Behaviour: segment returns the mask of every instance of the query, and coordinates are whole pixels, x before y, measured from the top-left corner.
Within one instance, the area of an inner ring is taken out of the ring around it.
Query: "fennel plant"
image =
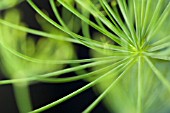
[[[69,35],[56,34],[48,31],[48,29],[38,30],[15,24],[3,19],[0,19],[0,24],[17,30],[41,36],[78,44],[88,47],[90,50],[90,59],[59,59],[58,64],[77,64],[72,67],[37,75],[33,78],[29,77],[0,81],[0,84],[4,84],[17,83],[22,80],[29,81],[40,81],[54,83],[70,82],[80,80],[84,80],[89,82],[88,84],[67,95],[60,99],[32,111],[30,113],[42,112],[63,102],[79,94],[92,87],[94,87],[95,91],[100,94],[83,112],[87,113],[91,112],[103,99],[110,112],[123,113],[168,113],[170,110],[170,99],[169,95],[170,91],[169,63],[170,57],[170,35],[169,31],[170,27],[170,0],[55,0],[49,0],[49,3],[57,21],[54,21],[48,13],[39,8],[37,4],[34,3],[34,0],[27,0],[28,4],[47,22],[51,24],[55,28]],[[12,54],[23,60],[36,63],[40,63],[42,64],[55,62],[50,60],[50,58],[45,59],[40,59],[33,56],[29,56],[14,49],[8,45],[6,47],[1,41],[1,46],[4,51],[8,51]],[[76,71],[77,76],[62,78],[62,74]],[[67,17],[68,14],[75,18],[64,19],[63,15]],[[66,13],[60,13],[61,6]],[[90,72],[86,70],[86,68],[90,68]],[[79,28],[79,24],[81,24],[81,29]],[[55,76],[57,78],[51,78]]]

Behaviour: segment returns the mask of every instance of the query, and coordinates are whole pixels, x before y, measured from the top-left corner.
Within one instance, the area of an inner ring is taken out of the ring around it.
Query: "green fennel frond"
[[[153,113],[157,112],[162,113],[168,113],[170,110],[170,100],[169,96],[170,92],[170,70],[168,69],[170,65],[170,31],[170,0],[49,0],[49,4],[53,13],[53,18],[47,12],[43,10],[32,0],[27,0],[28,3],[37,14],[36,17],[38,22],[42,29],[40,30],[29,28],[22,24],[15,23],[6,19],[0,18],[1,35],[0,42],[2,58],[6,61],[4,64],[5,69],[14,69],[17,67],[10,67],[8,56],[15,56],[15,63],[22,67],[22,62],[28,62],[28,72],[21,68],[24,72],[32,74],[30,76],[13,78],[8,80],[1,80],[0,85],[13,83],[16,84],[22,81],[31,82],[60,83],[71,82],[79,80],[84,80],[89,82],[88,84],[61,98],[51,103],[31,111],[30,113],[42,112],[63,102],[79,94],[92,87],[100,95],[90,104],[84,109],[83,113],[89,113],[103,100],[110,112],[123,113]],[[9,34],[7,29],[10,29],[22,34],[23,39],[13,39],[14,46],[18,46],[18,41],[23,41],[22,43],[32,47],[33,50],[37,50],[37,52],[29,54],[25,51],[27,47],[22,51],[21,51],[14,47],[10,42],[12,38],[8,36]],[[90,58],[84,59],[76,59],[73,51],[72,44],[78,44],[89,48],[90,52],[89,54]],[[40,44],[34,44],[33,38],[25,39],[27,33],[33,34],[44,38],[39,40]],[[71,72],[76,72],[77,76],[63,78],[62,75]],[[42,51],[41,48],[47,44],[47,50]],[[71,66],[64,69],[64,64],[68,64]],[[51,55],[50,51],[60,51]],[[64,58],[61,53],[71,57]],[[42,66],[47,66],[47,72]],[[12,70],[12,72],[17,72],[17,70]],[[86,70],[90,68],[90,72]]]

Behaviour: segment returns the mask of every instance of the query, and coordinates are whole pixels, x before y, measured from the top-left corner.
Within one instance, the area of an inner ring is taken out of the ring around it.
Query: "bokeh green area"
[[[31,103],[29,99],[26,99],[27,97],[30,98],[29,95],[29,85],[33,82],[31,81],[25,81],[24,77],[25,78],[32,77],[36,77],[36,75],[39,75],[58,70],[62,69],[65,65],[61,64],[56,65],[55,63],[49,64],[51,63],[39,63],[28,61],[15,55],[14,53],[23,54],[23,55],[38,59],[43,61],[48,60],[54,61],[56,62],[60,60],[63,60],[72,59],[74,54],[74,49],[71,43],[62,41],[58,41],[53,39],[51,39],[44,37],[40,37],[36,38],[29,35],[25,32],[19,31],[6,26],[1,25],[0,27],[1,31],[1,37],[0,35],[1,43],[1,67],[3,71],[3,72],[7,77],[9,79],[22,79],[22,81],[18,83],[14,83],[13,86],[14,86],[16,99],[18,100],[17,103],[21,108],[21,110],[24,103],[26,107],[26,111],[19,111],[25,113],[23,112],[31,111]],[[27,26],[22,22],[21,21],[21,13],[16,9],[11,9],[6,11],[5,10],[4,19],[6,21],[19,25]],[[65,34],[61,33],[48,24],[44,23],[46,22],[41,22],[40,17],[37,17],[43,29],[48,29],[51,33],[60,34],[64,37]],[[24,96],[26,97],[21,97]]]
[[[25,0],[0,0],[0,10],[9,8],[13,7],[18,4],[22,2],[23,1]]]
[[[22,79],[18,82],[14,83],[11,85],[1,85],[1,104],[2,108],[0,109],[2,113],[11,112],[16,113],[20,112],[24,113],[31,110],[43,105],[44,103],[51,102],[75,90],[87,82],[81,81],[71,83],[55,84],[42,83],[38,80],[30,81],[26,79],[30,77],[35,78],[43,74],[56,71],[61,70],[67,67],[72,67],[72,65],[59,63],[57,63],[61,61],[75,59],[77,50],[82,54],[81,56],[82,58],[85,53],[80,49],[79,45],[74,46],[72,43],[66,41],[58,40],[54,38],[49,38],[31,34],[21,30],[17,30],[8,26],[1,24],[0,27],[0,32],[1,50],[0,54],[1,64],[1,73],[3,73],[1,76],[2,80],[13,80]],[[12,4],[12,0],[11,3],[6,1],[0,1],[4,3],[4,5],[0,7],[2,11],[1,16],[0,14],[1,19],[14,24],[26,27],[33,26],[37,27],[42,30],[46,31],[47,33],[51,34],[65,38],[70,36],[50,24],[38,15],[34,15],[34,17],[26,18],[23,17],[30,17],[24,15],[33,15],[28,13],[33,13],[28,10],[27,12],[28,4],[25,2]],[[53,108],[45,112],[50,112],[50,113],[58,111],[62,112],[66,112],[70,111],[75,112],[80,112],[83,106],[87,105],[90,101],[89,99],[87,102],[86,98],[94,98],[95,95],[91,88],[87,93],[79,96],[79,98],[75,98],[63,105],[56,108]],[[81,26],[80,20],[76,18],[66,9],[61,7],[62,14],[62,18],[66,23],[70,29],[75,32],[79,32]],[[98,111],[107,111],[101,104],[97,110]],[[64,76],[75,76],[75,73],[69,73]],[[35,23],[31,18],[35,18],[36,25],[32,25],[29,23]],[[69,2],[73,5],[73,0]],[[42,10],[48,15],[47,11]],[[47,2],[48,1],[44,2],[44,7]],[[75,106],[71,105],[75,104]],[[80,105],[79,107],[76,105]],[[43,4],[43,2],[40,3]]]
[[[42,60],[55,60],[57,63],[57,60],[61,60],[70,59],[73,57],[73,47],[70,43],[61,41],[58,41],[44,37],[39,37],[39,39],[36,39],[30,36],[25,32],[19,31],[20,30],[15,30],[5,26],[1,26],[1,42],[4,47],[8,48],[12,48],[11,51],[15,51],[25,55],[31,57]],[[40,74],[54,70],[60,69],[64,66],[62,65],[57,65],[53,64],[53,65],[30,62],[20,58],[12,54],[8,51],[2,48],[1,53],[2,58],[3,58],[2,62],[6,71],[10,76],[11,74],[11,78],[21,78],[32,76],[36,74]],[[20,22],[20,15],[18,10],[14,9],[8,11],[5,16],[5,20],[19,25],[19,24],[23,25]],[[50,30],[49,31],[53,33],[59,34],[61,33],[57,30],[52,28],[52,26],[46,25],[46,23],[41,22],[42,26],[46,29],[50,28]],[[12,63],[14,65],[9,65]]]

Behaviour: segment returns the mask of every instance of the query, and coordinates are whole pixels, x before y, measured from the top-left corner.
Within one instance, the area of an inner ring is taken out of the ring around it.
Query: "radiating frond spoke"
[[[103,28],[103,27],[98,26],[94,23],[79,13],[73,8],[65,3],[63,1],[59,0],[60,3],[74,14],[90,25],[98,30],[102,32],[106,32],[103,34],[109,37],[119,44],[121,45],[120,41],[118,42],[117,40],[119,39],[115,36],[113,36],[115,37],[111,36],[112,35],[114,34],[112,34],[109,32],[104,28],[105,29],[100,29]],[[101,23],[100,22],[100,18],[96,18],[96,19],[100,26],[100,24],[103,24]],[[114,46],[109,44],[111,48],[112,47]],[[56,15],[58,15],[57,13]],[[110,34],[111,34],[111,35],[108,35]],[[102,30],[104,31],[101,31]]]
[[[136,37],[134,29],[129,17],[127,14],[127,10],[126,6],[123,6],[126,4],[123,4],[123,1],[119,0],[117,1],[122,13],[126,23],[130,31],[133,41],[134,44],[137,49],[138,47],[136,41],[137,41],[137,37]],[[125,2],[125,1],[124,0],[124,2]]]
[[[95,49],[95,47],[91,47],[90,45],[93,45],[91,41],[91,39],[81,36],[69,30],[64,28],[58,24],[49,17],[38,8],[32,1],[33,0],[28,0],[28,2],[37,13],[39,14],[46,20],[51,24],[61,30],[68,34],[74,38],[80,41],[82,45],[84,45],[90,48]],[[120,39],[117,38],[117,40],[113,40],[116,42]],[[61,2],[60,0],[58,1]],[[87,41],[88,39],[88,43]]]
[[[151,40],[156,33],[158,29],[159,30],[161,26],[164,22],[166,18],[170,15],[170,1],[168,4],[161,15],[158,19],[157,23],[153,25],[153,26],[149,33],[147,39],[148,37],[148,42],[151,41]]]
[[[111,70],[106,73],[95,80],[86,85],[79,89],[73,92],[62,98],[47,105],[37,109],[29,113],[31,113],[41,112],[48,109],[61,103],[73,97],[86,90],[93,86],[98,82],[108,75],[109,75],[121,67],[123,66],[121,65],[118,66]]]
[[[142,0],[141,10],[140,14],[141,12],[140,18],[141,16],[140,20],[141,20],[140,26],[141,25],[140,31],[141,29],[141,35],[139,36],[142,36],[142,29],[144,21],[144,16],[146,12],[146,7],[147,3],[146,5],[147,0]]]
[[[161,8],[162,3],[163,5],[163,0],[158,0],[158,2],[155,9],[153,13],[153,15],[147,28],[146,33],[147,35],[149,31],[147,30],[151,30],[151,29],[157,20],[158,20]]]
[[[147,0],[146,9],[146,11],[144,15],[143,25],[142,30],[142,35],[140,36],[144,36],[147,28],[147,24],[149,23],[149,13],[150,15],[149,11],[152,9],[150,9],[152,4],[152,0]]]
[[[120,59],[123,59],[119,57],[117,58],[119,59],[115,58],[117,59],[111,59],[103,60],[99,61],[101,60],[95,62],[82,65],[69,68],[63,69],[64,70],[59,70],[54,72],[46,73],[48,74],[36,75],[31,77],[18,79],[8,80],[6,80],[0,81],[0,84],[7,84],[19,82],[24,81],[36,81],[38,79],[50,77],[56,77],[63,74],[72,72],[83,69],[99,65],[108,64],[112,63],[110,62],[114,62],[116,61]]]
[[[138,91],[137,104],[137,113],[142,113],[142,91],[143,93],[142,88],[142,76],[141,78],[142,74],[142,67],[141,56],[139,56],[138,61],[138,83],[137,81],[138,85]]]
[[[93,27],[105,35],[112,39],[117,43],[121,45],[120,40],[118,37],[109,32],[105,29],[103,29],[99,26],[97,25],[93,22],[88,19],[82,15],[76,10],[71,6],[70,6],[62,1],[63,0],[58,0],[59,3],[63,5],[63,6],[69,10],[78,17]]]
[[[95,76],[93,75],[98,74],[104,72],[105,70],[112,69],[120,65],[125,65],[127,61],[125,61],[129,59],[130,58],[125,58],[125,59],[118,61],[112,64],[97,70],[90,72],[89,73],[76,76],[64,78],[55,78],[57,79],[53,78],[40,78],[42,77],[38,78],[37,77],[37,81],[45,82],[50,83],[61,83],[70,82],[78,80],[85,79],[91,76]]]
[[[170,47],[170,42],[168,42],[166,43],[157,45],[157,46],[152,47],[148,48],[148,51],[151,52],[163,49],[169,47]]]
[[[132,61],[134,60],[130,60],[126,65],[121,68],[121,70],[126,69],[112,82],[114,83],[111,83],[107,89],[95,100],[92,104],[89,104],[91,105],[87,107],[83,112],[83,113],[87,113],[91,112],[94,108],[107,94],[113,87],[113,86],[117,85],[115,84],[117,83],[121,80],[122,76],[123,78],[125,74],[132,65]],[[114,77],[114,74],[113,75]]]
[[[45,37],[46,37],[59,40],[64,41],[72,42],[75,43],[79,43],[80,45],[81,42],[75,39],[73,39],[67,36],[53,34],[42,31],[37,30],[25,27],[25,26],[18,25],[8,22],[4,20],[0,19],[0,23],[3,25],[5,25],[17,30],[23,31],[29,33],[40,36]]]
[[[117,56],[118,57],[126,56],[127,55],[120,54],[118,53],[114,55],[112,54],[113,56],[106,57],[96,58],[85,59],[79,60],[43,60],[31,57],[28,56],[18,52],[15,50],[14,50],[6,45],[2,42],[0,42],[0,43],[2,46],[3,47],[11,53],[16,56],[27,61],[30,61],[35,63],[44,64],[64,64],[79,63],[92,62],[98,60],[103,59],[101,60],[107,59],[111,59]]]
[[[83,3],[83,1],[81,0],[76,0],[76,2],[83,6],[85,8],[92,14],[96,17],[97,17],[111,30],[121,38],[122,38],[122,40],[125,44],[128,43],[126,39],[125,41],[126,36],[123,32],[122,34],[122,31],[120,31],[113,25],[112,24],[98,9],[93,5],[95,4],[93,4],[89,1],[87,1],[87,4]],[[125,45],[119,44],[123,46]]]
[[[165,76],[154,66],[154,64],[150,61],[151,60],[146,57],[144,57],[147,62],[148,63],[150,67],[156,75],[158,78],[163,84],[164,86],[165,84],[165,88],[166,86],[169,91],[170,91],[170,82],[165,78],[167,77],[163,77]]]
[[[137,40],[140,40],[140,18],[139,13],[140,15],[139,10],[141,8],[137,7],[141,5],[138,5],[138,1],[137,0],[133,0],[133,4],[135,17],[135,21],[136,31],[136,35],[137,35],[139,39]]]
[[[65,23],[60,16],[56,7],[54,0],[50,0],[50,4],[54,13],[56,17],[60,23],[65,29],[69,30],[69,29]]]
[[[144,54],[152,58],[161,60],[170,61],[170,56],[168,55],[164,55],[153,53],[146,53]]]
[[[170,35],[166,35],[168,36],[161,37],[161,39],[156,41],[157,42],[152,43],[154,44],[148,45],[152,47],[152,46],[156,46],[162,44],[163,44],[170,41]]]
[[[107,10],[107,6],[106,8],[105,5],[102,1],[103,0],[99,0],[100,3],[102,7],[106,13],[109,17],[111,21],[119,31],[121,30],[117,23],[116,22],[113,18],[110,13],[111,10]],[[106,3],[107,3],[107,2],[106,1]]]
[[[123,30],[127,37],[127,39],[129,42],[129,44],[133,45],[133,42],[131,38],[130,39],[130,34],[127,28],[124,24],[120,17],[121,16],[116,15],[116,14],[108,4],[106,1],[107,0],[100,0],[100,3],[103,4],[103,8],[105,6],[108,11],[106,11],[112,15],[109,16],[112,16]]]

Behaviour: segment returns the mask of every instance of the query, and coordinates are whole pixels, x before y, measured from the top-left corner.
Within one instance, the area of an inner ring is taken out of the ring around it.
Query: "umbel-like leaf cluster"
[[[6,11],[0,20],[0,51],[3,67],[7,74],[10,75],[9,80],[1,80],[0,84],[13,84],[16,90],[16,98],[21,112],[28,112],[33,113],[42,112],[63,102],[75,96],[92,87],[94,87],[95,91],[100,95],[82,112],[87,113],[91,112],[103,99],[110,112],[123,113],[168,113],[170,110],[170,72],[169,68],[170,64],[170,31],[170,0],[49,0],[49,4],[55,18],[53,18],[48,11],[45,11],[36,4],[34,0],[28,0],[26,1],[36,13],[36,19],[43,30],[34,29],[27,27],[24,23],[20,21],[21,16],[18,14],[18,10]],[[88,84],[67,95],[60,99],[40,108],[33,110],[29,98],[29,88],[24,92],[28,94],[27,103],[30,108],[24,108],[19,105],[22,101],[17,98],[20,94],[17,89],[18,89],[19,83],[25,84],[24,87],[28,87],[31,83],[39,81],[49,83],[62,83],[76,81],[78,80],[84,80],[89,82]],[[73,48],[74,44],[82,45],[89,48],[90,52],[89,53],[90,58],[86,59],[75,59],[77,58]],[[62,75],[71,72],[76,72],[77,76],[63,78]],[[35,40],[34,37],[29,37],[28,33],[39,36],[39,39]],[[64,67],[65,64],[70,65],[69,69]],[[11,62],[18,66],[10,66]],[[8,8],[0,6],[0,9]],[[22,66],[27,65],[25,70]]]

